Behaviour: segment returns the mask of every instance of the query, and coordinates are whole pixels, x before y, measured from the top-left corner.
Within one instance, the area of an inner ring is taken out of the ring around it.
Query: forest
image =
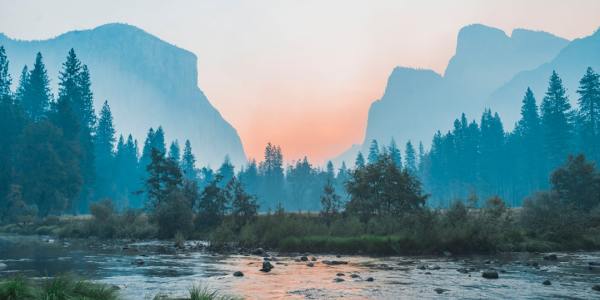
[[[108,100],[97,115],[95,111],[91,72],[71,48],[67,55],[58,79],[58,94],[52,93],[42,54],[38,53],[30,70],[26,65],[14,87],[8,71],[9,58],[0,46],[0,199],[2,231],[48,234],[68,237],[135,238],[207,238],[216,247],[268,247],[293,251],[324,251],[378,253],[382,254],[451,251],[455,252],[598,248],[600,224],[600,176],[595,164],[600,158],[600,76],[590,68],[584,70],[578,91],[577,108],[572,108],[559,75],[553,71],[542,101],[538,106],[533,90],[527,89],[522,100],[521,118],[512,131],[506,131],[498,114],[485,109],[479,122],[469,121],[463,113],[448,133],[436,132],[428,151],[421,142],[416,146],[408,140],[402,150],[393,139],[385,147],[373,140],[366,157],[359,153],[352,168],[343,164],[337,168],[329,161],[324,169],[310,163],[307,156],[285,166],[281,147],[268,143],[261,162],[253,160],[237,171],[226,155],[218,169],[196,165],[191,143],[186,139],[182,148],[177,140],[167,143],[163,127],[150,128],[142,146],[130,135],[116,134]],[[92,214],[92,218],[71,220],[63,216]]]

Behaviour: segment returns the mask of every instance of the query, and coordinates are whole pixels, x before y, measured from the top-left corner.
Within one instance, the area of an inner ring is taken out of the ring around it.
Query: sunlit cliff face
[[[23,1],[1,0],[0,31],[17,38],[30,39],[48,38],[69,30],[94,27],[107,22],[123,22],[135,25],[176,45],[198,54],[200,85],[211,101],[239,132],[249,157],[261,158],[264,145],[269,141],[281,145],[287,161],[307,155],[319,163],[338,154],[354,143],[362,142],[369,104],[382,95],[387,77],[396,65],[429,68],[442,73],[455,48],[456,34],[462,26],[473,23],[484,23],[509,32],[519,27],[548,31],[569,39],[589,34],[595,30],[600,16],[600,2],[595,0],[567,1],[534,0],[530,1],[473,0],[447,1],[280,1],[129,1],[125,3],[118,1],[75,2],[69,1]]]

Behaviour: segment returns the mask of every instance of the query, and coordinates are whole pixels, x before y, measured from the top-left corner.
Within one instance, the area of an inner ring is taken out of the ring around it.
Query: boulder
[[[338,273],[335,275],[339,277],[340,276],[345,276],[345,274],[343,273]]]
[[[322,264],[331,265],[339,265],[348,264],[348,262],[346,261],[330,260],[326,260],[322,261],[324,263]]]
[[[357,274],[351,274],[350,277],[353,278],[358,278],[361,277]]]
[[[334,282],[344,282],[345,280],[343,278],[337,277],[335,279],[334,277]]]
[[[373,282],[374,280],[374,278],[373,277],[369,277],[365,280],[369,282]]]
[[[550,280],[546,280],[542,282],[543,285],[547,285],[548,286],[552,284]]]
[[[313,256],[312,257],[311,255],[310,260],[314,262],[315,261],[317,261],[317,258]]]
[[[314,263],[313,262],[309,262],[305,265],[309,267],[314,267]]]
[[[7,268],[8,267],[5,263],[1,263],[0,261],[0,270],[3,270]]]
[[[243,277],[244,275],[244,273],[240,271],[237,271],[233,273],[233,276],[236,277]]]
[[[434,291],[439,294],[441,294],[449,290],[446,289],[440,288],[435,288]]]
[[[301,261],[305,262],[308,261],[308,257],[306,256],[301,256],[300,258],[300,262]]]
[[[595,291],[596,291],[600,292],[600,284],[597,284],[595,285],[591,288]]]
[[[264,261],[262,265],[262,269],[261,267],[260,271],[265,272],[269,272],[275,267],[268,261]]]
[[[482,277],[488,279],[498,279],[499,277],[498,272],[497,272],[493,270],[482,271]]]

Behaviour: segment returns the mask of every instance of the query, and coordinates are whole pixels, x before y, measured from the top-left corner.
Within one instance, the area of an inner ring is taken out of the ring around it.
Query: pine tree
[[[19,80],[19,81],[15,94],[15,102],[19,104],[21,106],[24,101],[24,99],[26,94],[27,86],[29,83],[29,74],[28,67],[25,65],[22,70]]]
[[[113,124],[113,119],[109,104],[105,101],[101,110],[95,137],[94,142],[94,154],[96,162],[95,166],[96,176],[96,192],[101,198],[113,196],[114,184],[113,178],[114,174],[113,170],[117,167],[114,160],[115,155],[114,151],[115,147],[115,130]],[[125,147],[122,135],[119,140],[119,147]]]
[[[561,80],[557,73],[554,70],[549,81],[549,85],[541,106],[541,121],[544,138],[544,146],[548,163],[548,170],[553,169],[566,159],[568,154],[571,150],[571,140],[572,128],[570,106],[566,93]]]
[[[218,175],[221,176],[221,179],[219,187],[223,188],[224,187],[225,187],[234,176],[235,172],[234,170],[234,166],[232,164],[228,155],[226,155],[224,160],[223,162],[218,170]]]
[[[417,173],[417,168],[416,153],[414,148],[411,142],[409,140],[406,144],[405,151],[405,160],[406,170],[412,175],[416,175]]]
[[[400,169],[402,169],[402,161],[401,152],[396,143],[394,139],[392,139],[389,146],[388,147],[388,151],[387,151],[395,165]]]
[[[579,107],[578,116],[579,130],[580,149],[596,162],[600,162],[600,75],[594,72],[592,68],[588,67],[586,73],[580,81],[577,92],[580,96],[578,100]]]
[[[335,179],[335,172],[333,162],[329,160],[326,165],[326,174],[328,179],[333,180]]]
[[[323,188],[323,192],[321,196],[321,214],[325,219],[328,226],[330,224],[333,218],[341,209],[342,205],[340,196],[336,194],[335,188],[332,180],[328,178]]]
[[[51,98],[52,98],[49,86],[49,81],[43,59],[42,54],[38,52],[36,58],[33,68],[29,74],[22,101],[23,108],[31,120],[37,121],[45,117],[48,110]]]
[[[12,80],[8,68],[9,63],[4,47],[0,45],[0,101],[9,101],[9,98],[12,98],[11,91],[11,86]]]
[[[184,175],[185,178],[189,180],[195,181],[197,180],[197,176],[195,164],[196,161],[194,156],[192,152],[191,144],[189,140],[186,140],[183,154],[181,163],[182,167],[182,171]]]
[[[166,149],[164,131],[161,125],[159,127],[155,133],[152,142],[152,147],[158,150],[164,156],[167,154]]]
[[[365,166],[365,161],[364,157],[360,151],[359,151],[355,160],[355,168],[361,168]]]
[[[96,121],[96,117],[93,104],[93,94],[91,90],[91,81],[89,71],[87,65],[82,65],[81,71],[79,75],[76,79],[79,90],[79,97],[75,103],[75,107],[79,115],[82,126],[88,130],[91,134],[95,126]]]
[[[371,144],[369,150],[368,159],[367,157],[368,164],[373,164],[377,162],[379,158],[379,148],[378,143],[377,141],[373,139],[371,142]]]
[[[168,158],[178,163],[179,165],[181,158],[181,156],[179,144],[177,140],[174,140],[170,145],[169,149]]]

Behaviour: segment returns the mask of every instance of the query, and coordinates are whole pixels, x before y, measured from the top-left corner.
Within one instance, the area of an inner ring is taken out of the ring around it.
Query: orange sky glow
[[[456,36],[461,27],[476,22],[503,29],[509,34],[515,28],[542,30],[570,39],[592,34],[600,25],[600,1],[519,0],[391,1],[316,0],[198,1],[69,1],[1,0],[0,31],[20,39],[40,39],[52,37],[69,30],[91,28],[109,22],[122,22],[137,26],[171,43],[194,52],[198,57],[199,85],[211,102],[238,131],[248,157],[260,160],[266,142],[281,145],[287,162],[306,156],[318,164],[341,153],[353,144],[362,142],[366,124],[369,105],[383,94],[387,78],[396,65],[429,68],[442,73],[456,46]]]

